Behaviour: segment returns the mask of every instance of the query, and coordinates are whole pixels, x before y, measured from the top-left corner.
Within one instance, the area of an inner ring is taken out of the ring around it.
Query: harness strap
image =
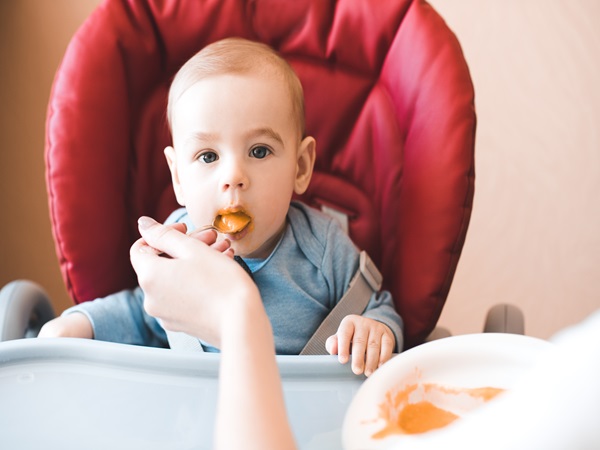
[[[335,334],[343,318],[351,314],[362,314],[366,307],[373,293],[380,290],[382,282],[382,276],[376,266],[365,251],[361,251],[360,256],[360,261],[358,270],[352,279],[346,292],[320,325],[302,350],[300,355],[321,355],[326,354],[326,350],[325,343],[328,337]]]
[[[182,332],[177,332],[165,330],[168,340],[169,345],[172,350],[186,352],[205,352],[201,344],[199,339],[193,336],[186,334]]]

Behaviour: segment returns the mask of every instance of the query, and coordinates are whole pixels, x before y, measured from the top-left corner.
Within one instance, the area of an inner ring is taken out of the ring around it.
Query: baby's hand
[[[395,346],[395,337],[388,326],[378,321],[357,315],[348,315],[342,320],[336,334],[329,337],[326,343],[326,349],[331,354],[337,354],[339,362],[343,364],[348,362],[351,350],[352,356],[352,371],[357,375],[364,372],[366,376],[370,376],[377,368],[390,359]]]
[[[72,337],[93,339],[94,335],[92,326],[86,315],[75,312],[73,313],[58,317],[50,321],[43,325],[38,335],[39,338],[54,337]]]

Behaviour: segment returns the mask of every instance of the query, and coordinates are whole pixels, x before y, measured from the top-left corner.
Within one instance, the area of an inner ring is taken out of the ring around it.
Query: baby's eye
[[[258,159],[262,159],[266,157],[267,155],[271,153],[271,152],[267,147],[263,146],[259,146],[252,148],[250,152],[251,156]]]
[[[219,159],[216,153],[211,151],[206,151],[208,152],[203,153],[199,156],[199,160],[200,160],[205,163],[209,164],[214,162]]]

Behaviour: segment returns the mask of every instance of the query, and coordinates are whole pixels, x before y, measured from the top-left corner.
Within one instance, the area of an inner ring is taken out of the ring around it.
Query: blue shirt
[[[316,210],[298,202],[292,202],[287,215],[287,225],[280,241],[269,257],[263,261],[252,260],[248,261],[272,326],[277,354],[298,354],[327,315],[342,297],[359,266],[359,252],[350,239],[334,220]],[[77,311],[86,314],[93,326],[95,339],[133,344],[155,346],[167,346],[166,333],[157,320],[145,313],[143,306],[143,293],[139,287],[133,290],[128,290],[91,302],[86,302],[68,309],[64,314]],[[386,324],[396,336],[396,352],[401,351],[403,343],[402,320],[394,308],[391,294],[387,291],[381,291],[373,294],[363,315]],[[184,222],[190,232],[195,228],[184,208],[173,212],[166,223]],[[217,351],[211,347],[203,345],[206,351]]]

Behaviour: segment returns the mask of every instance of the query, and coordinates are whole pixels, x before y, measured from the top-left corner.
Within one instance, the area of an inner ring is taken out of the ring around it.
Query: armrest
[[[16,280],[4,286],[0,292],[0,342],[27,337],[36,337],[42,325],[49,320],[55,317],[55,314],[48,297],[44,290],[38,285],[30,281],[24,280]]]
[[[525,335],[524,314],[517,306],[508,304],[499,304],[492,307],[487,313],[483,331],[487,333],[508,333]],[[451,332],[443,327],[437,326],[427,338],[424,342],[429,342],[451,336]]]
[[[518,334],[525,335],[524,317],[523,313],[518,307],[508,304],[497,304],[488,311],[484,327],[484,332],[493,332]]]
[[[446,328],[440,326],[436,326],[426,339],[425,342],[430,342],[436,340],[441,339],[452,336],[451,332]]]

